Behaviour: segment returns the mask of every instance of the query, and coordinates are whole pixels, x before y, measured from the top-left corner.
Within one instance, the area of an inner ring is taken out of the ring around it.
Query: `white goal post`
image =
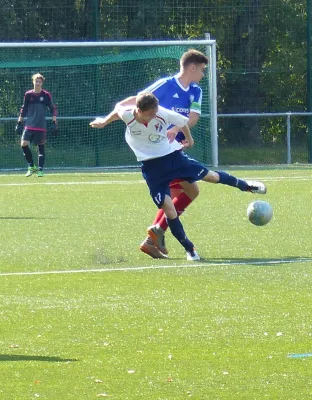
[[[206,100],[197,130],[207,130],[208,140],[202,134],[195,138],[195,146],[209,146],[209,149],[201,148],[201,153],[210,153],[207,158],[199,159],[214,167],[218,167],[217,100],[216,54],[216,40],[192,40],[144,41],[84,42],[28,42],[0,43],[0,80],[5,83],[2,91],[7,94],[0,102],[0,109],[5,110],[0,119],[0,136],[9,137],[22,101],[21,93],[31,88],[30,75],[40,71],[47,79],[46,87],[52,94],[58,106],[59,114],[58,120],[65,124],[59,131],[67,132],[65,136],[60,135],[59,143],[55,142],[55,153],[51,144],[50,149],[54,156],[48,158],[50,168],[62,168],[89,167],[94,165],[84,160],[78,162],[77,152],[74,148],[75,143],[82,150],[81,158],[90,151],[83,151],[77,137],[83,137],[85,145],[91,147],[95,154],[94,166],[106,167],[113,166],[112,162],[103,162],[99,153],[104,148],[97,137],[90,139],[85,127],[93,116],[103,115],[101,104],[101,95],[109,99],[111,104],[116,103],[123,98],[114,98],[114,91],[111,91],[111,82],[121,85],[129,82],[135,91],[126,95],[134,95],[157,79],[178,73],[178,61],[183,52],[193,47],[205,53],[209,59],[207,79],[203,78],[200,84]],[[67,152],[66,146],[72,146],[77,160],[72,159],[68,162],[61,163],[55,154],[61,151]],[[0,170],[19,167],[19,162],[12,160],[3,160]],[[131,162],[123,162],[121,158],[116,167],[130,166]],[[145,69],[140,82],[139,67]],[[72,97],[77,102],[70,104],[67,97]],[[119,143],[115,142],[115,147],[121,152]],[[74,136],[74,144],[70,138],[70,133]],[[77,136],[69,131],[77,130]],[[6,169],[5,161],[10,161]],[[64,147],[60,151],[61,141]],[[84,95],[86,104],[82,103]],[[72,127],[68,126],[72,120]]]

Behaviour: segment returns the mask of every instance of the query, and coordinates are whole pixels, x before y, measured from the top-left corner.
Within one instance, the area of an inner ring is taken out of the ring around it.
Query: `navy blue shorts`
[[[182,179],[190,183],[200,180],[208,173],[209,169],[197,161],[187,156],[183,151],[178,150],[174,152],[162,157],[144,161],[142,161],[142,174],[148,185],[152,199],[159,209],[161,207],[164,201],[165,195],[170,196],[170,182],[176,179]]]

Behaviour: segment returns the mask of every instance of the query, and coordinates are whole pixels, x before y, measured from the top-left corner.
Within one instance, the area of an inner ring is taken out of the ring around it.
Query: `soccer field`
[[[43,179],[14,174],[0,176],[1,212],[0,280],[1,284],[0,400],[22,399],[85,400],[108,397],[117,400],[216,400],[309,399],[312,394],[311,365],[312,361],[311,228],[312,166],[303,167],[243,169],[230,170],[234,176],[263,180],[268,188],[267,196],[256,195],[220,185],[200,183],[201,194],[181,218],[186,231],[202,258],[200,262],[187,262],[183,249],[168,231],[167,240],[170,259],[154,260],[139,251],[138,246],[145,236],[146,227],[152,223],[156,208],[139,173],[95,173],[47,174]],[[248,204],[256,199],[269,201],[274,211],[272,222],[262,227],[253,226],[247,219],[246,211]]]

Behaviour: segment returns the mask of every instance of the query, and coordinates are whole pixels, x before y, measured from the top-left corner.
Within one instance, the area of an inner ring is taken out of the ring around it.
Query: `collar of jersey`
[[[187,91],[189,90],[189,86],[186,88],[182,86],[178,78],[179,76],[179,74],[175,74],[177,75],[174,75],[174,78],[177,84],[182,90],[186,92]]]
[[[37,93],[32,89],[32,93],[37,96],[41,94],[43,92],[43,88],[41,91]]]

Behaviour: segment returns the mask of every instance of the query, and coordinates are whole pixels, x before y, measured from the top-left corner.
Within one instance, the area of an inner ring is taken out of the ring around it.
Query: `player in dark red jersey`
[[[38,177],[43,177],[43,170],[45,159],[45,148],[47,127],[46,118],[46,111],[48,107],[52,115],[52,133],[57,134],[57,126],[56,122],[57,112],[56,106],[53,104],[51,94],[47,91],[42,89],[42,86],[45,79],[41,74],[37,73],[32,76],[32,78],[34,89],[26,92],[24,96],[24,101],[20,113],[16,127],[16,131],[20,134],[22,134],[21,145],[25,158],[29,166],[26,176],[28,177],[37,172]],[[38,168],[34,163],[32,153],[29,146],[31,142],[38,146]],[[24,129],[22,124],[25,117],[27,117]]]

